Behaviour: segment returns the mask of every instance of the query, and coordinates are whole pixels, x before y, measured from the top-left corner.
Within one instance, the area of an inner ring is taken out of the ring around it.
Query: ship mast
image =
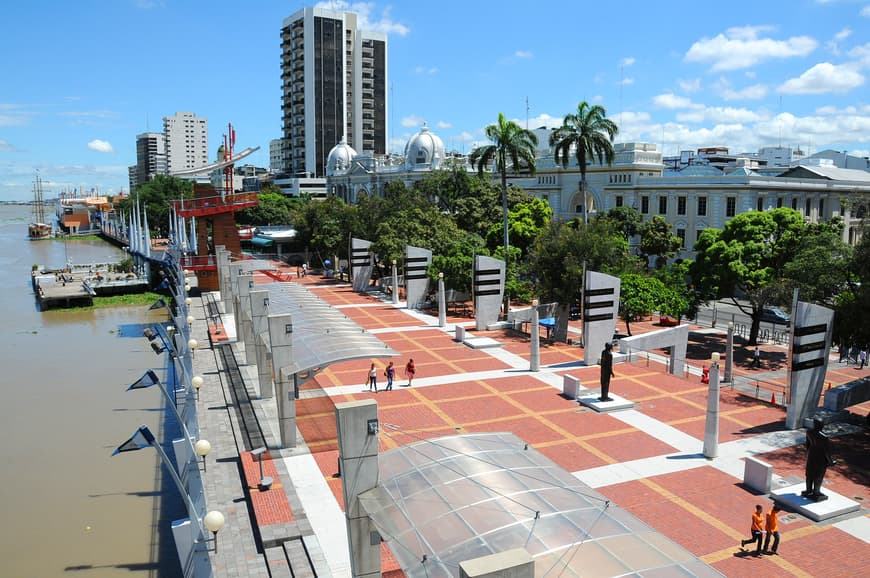
[[[42,224],[46,223],[45,214],[45,209],[43,195],[42,185],[40,176],[37,173],[34,185],[34,209],[33,207],[34,222]]]

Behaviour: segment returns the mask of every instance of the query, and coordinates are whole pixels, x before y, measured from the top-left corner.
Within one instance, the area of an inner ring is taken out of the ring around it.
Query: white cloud
[[[623,58],[620,62],[620,65],[625,67],[632,66],[636,62],[635,58],[631,57],[625,57],[627,58]]]
[[[514,54],[517,58],[524,59],[530,59],[533,57],[533,53],[531,51],[517,50]]]
[[[452,124],[448,122],[444,121],[438,121],[435,126],[439,129],[447,129],[452,128]]]
[[[783,41],[770,38],[759,38],[759,33],[770,31],[769,27],[755,26],[731,28],[713,38],[703,38],[692,45],[683,58],[689,62],[710,63],[712,71],[733,70],[751,67],[766,60],[805,56],[813,51],[817,46],[817,40],[807,36],[795,36]]]
[[[431,67],[417,66],[414,71],[418,74],[431,75],[435,74],[440,70],[436,67]]]
[[[410,33],[410,28],[398,22],[394,22],[391,18],[389,7],[384,8],[379,18],[374,12],[374,4],[370,2],[348,2],[344,0],[328,0],[316,3],[315,7],[340,11],[355,12],[358,16],[358,25],[361,30],[394,34],[401,36],[405,36]]]
[[[848,38],[852,34],[852,30],[848,27],[845,27],[834,35],[833,39],[827,42],[826,45],[828,49],[831,53],[835,55],[839,55],[840,53],[839,43]]]
[[[852,30],[848,27],[846,27],[834,35],[834,39],[838,41],[842,41],[849,37],[852,33]]]
[[[824,62],[816,65],[803,73],[800,77],[790,79],[778,87],[779,92],[789,94],[817,94],[846,92],[864,84],[864,77],[850,66],[844,65],[834,65],[830,63]]]
[[[16,150],[15,146],[8,142],[8,141],[0,139],[0,152],[15,152]]]
[[[756,85],[748,86],[738,90],[731,89],[730,87],[722,90],[721,95],[724,100],[759,100],[763,98],[767,95],[768,89],[764,84],[757,84]]]
[[[102,153],[113,153],[114,149],[110,142],[98,139],[94,139],[87,144],[87,148],[94,151]]]
[[[850,50],[848,54],[851,58],[854,58],[861,67],[870,68],[870,43],[868,43],[863,45],[857,46]]]
[[[702,105],[696,104],[686,97],[676,95],[672,93],[666,93],[653,97],[653,103],[657,108],[670,109],[695,109],[702,108]]]
[[[531,130],[542,127],[551,128],[556,128],[562,125],[564,117],[554,117],[548,114],[544,113],[528,119],[528,125]],[[523,127],[525,127],[525,120],[520,121],[516,121]]]
[[[863,7],[860,12],[860,15],[864,17],[870,18],[870,5],[866,5],[868,6]]]
[[[624,85],[631,85],[635,82],[634,78],[628,77],[622,79],[621,84]]]
[[[701,81],[698,77],[694,79],[684,80],[678,80],[678,84],[681,89],[682,90],[687,93],[693,93],[699,91],[701,88]]]
[[[400,119],[401,126],[409,128],[419,128],[425,123],[425,119],[421,117],[414,115],[410,115]]]

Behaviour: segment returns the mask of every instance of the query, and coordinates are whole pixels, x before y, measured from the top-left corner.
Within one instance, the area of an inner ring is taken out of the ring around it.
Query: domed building
[[[439,168],[445,155],[445,150],[442,140],[428,129],[425,122],[421,130],[410,138],[406,145],[404,153],[405,159],[405,169],[409,171],[424,171],[435,170]]]
[[[346,143],[346,139],[342,137],[341,141],[331,149],[328,155],[326,167],[326,176],[340,175],[346,173],[350,168],[352,159],[357,156],[357,152],[352,147]]]
[[[428,172],[442,168],[446,156],[443,141],[425,125],[407,141],[404,150],[404,155],[391,155],[375,156],[370,153],[357,154],[344,140],[334,146],[328,155],[326,181],[327,193],[335,195],[350,203],[356,203],[360,195],[367,194],[383,195],[384,186],[389,182],[400,181],[410,188],[414,182],[421,180]],[[468,171],[472,170],[463,156],[461,161]]]

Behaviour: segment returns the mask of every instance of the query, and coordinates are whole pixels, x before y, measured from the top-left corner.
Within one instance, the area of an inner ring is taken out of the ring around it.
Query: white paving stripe
[[[340,577],[351,576],[351,570],[345,517],[316,462],[311,454],[305,454],[282,458],[297,494],[322,550],[333,576]]]

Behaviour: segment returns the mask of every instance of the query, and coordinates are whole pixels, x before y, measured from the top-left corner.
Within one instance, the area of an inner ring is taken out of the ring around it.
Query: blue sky
[[[367,28],[389,34],[390,149],[398,152],[425,121],[450,149],[467,152],[484,140],[483,129],[502,113],[528,127],[555,126],[583,100],[602,105],[621,129],[617,141],[657,142],[668,155],[702,146],[727,146],[731,152],[753,152],[762,146],[798,146],[810,153],[829,148],[870,157],[870,0],[735,1],[710,6],[681,2],[624,2],[442,0],[438,2],[332,2],[333,7],[358,12]],[[35,1],[6,3],[0,46],[5,61],[0,97],[0,200],[29,199],[37,169],[47,184],[48,196],[76,187],[111,194],[128,189],[127,167],[135,162],[135,138],[138,133],[162,130],[162,117],[186,110],[208,119],[210,148],[214,156],[230,121],[237,132],[236,149],[261,146],[247,161],[268,167],[268,142],[281,136],[280,89],[280,28],[283,19],[313,2],[154,0]]]

